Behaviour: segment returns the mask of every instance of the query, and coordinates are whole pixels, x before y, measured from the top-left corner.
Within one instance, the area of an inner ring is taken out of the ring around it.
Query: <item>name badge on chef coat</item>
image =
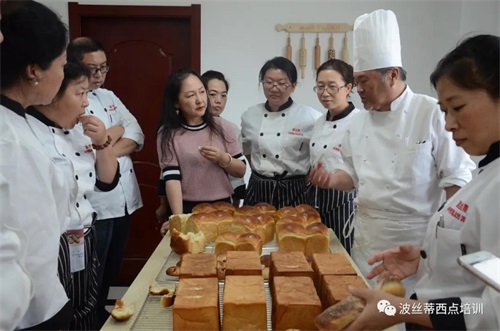
[[[66,233],[66,239],[68,243],[69,247],[70,267],[72,273],[80,271],[85,268],[85,256],[84,233],[84,229],[79,229],[77,230],[68,230]]]

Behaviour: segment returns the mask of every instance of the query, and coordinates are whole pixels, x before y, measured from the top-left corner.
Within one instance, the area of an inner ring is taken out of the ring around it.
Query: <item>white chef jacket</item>
[[[35,134],[43,145],[44,149],[48,156],[52,158],[64,174],[72,190],[72,193],[69,204],[68,226],[66,230],[76,230],[91,226],[93,219],[93,215],[95,211],[89,200],[92,195],[95,194],[96,178],[95,164],[96,160],[95,153],[92,147],[91,139],[83,134],[83,129],[81,124],[77,124],[74,129],[68,130],[55,127],[55,124],[40,113],[36,112],[26,116],[29,124]]]
[[[443,188],[454,185],[463,186],[472,178],[471,172],[476,166],[464,151],[456,146],[450,133],[445,131],[445,119],[437,104],[437,100],[427,96],[413,93],[408,85],[402,95],[392,102],[390,111],[383,112],[371,111],[361,111],[354,116],[343,140],[341,151],[344,162],[338,168],[345,170],[352,178],[357,191],[355,202],[358,206],[354,219],[354,241],[352,251],[352,258],[365,276],[371,269],[367,262],[368,258],[378,252],[406,242],[421,246],[429,219],[442,202]],[[404,284],[408,287],[412,286],[413,279],[407,279]]]
[[[429,223],[422,248],[422,256],[419,265],[415,290],[418,299],[429,300],[441,298],[460,297],[462,304],[469,304],[477,309],[482,305],[483,313],[476,313],[464,314],[467,330],[500,330],[500,294],[464,269],[457,262],[457,258],[462,255],[484,250],[500,257],[500,202],[500,160],[498,156],[499,143],[491,147],[496,149],[496,159],[490,158],[490,163],[483,165],[484,160],[489,159],[492,149],[487,157],[479,163],[480,170],[478,175],[446,202],[443,208],[432,217]],[[444,226],[437,226],[441,214],[444,219]]]
[[[143,205],[139,187],[130,155],[126,155],[118,158],[120,166],[120,180],[118,186],[113,190],[109,192],[99,192],[91,196],[90,201],[98,215],[98,219],[107,219],[125,216],[125,205],[129,214],[142,207]],[[107,129],[118,124],[124,127],[124,131],[122,138],[127,138],[132,140],[138,144],[136,151],[142,150],[144,143],[144,135],[136,119],[116,95],[112,91],[102,88],[96,90],[90,91],[88,95],[89,105],[86,109],[86,113],[96,116],[102,121]]]
[[[314,167],[321,161],[326,169],[331,172],[337,169],[339,164],[344,163],[340,152],[344,136],[348,126],[352,119],[354,114],[358,113],[359,109],[354,108],[347,116],[327,121],[328,112],[322,115],[316,122],[313,129],[310,144],[310,154],[311,166]]]
[[[244,155],[251,155],[252,169],[263,176],[271,177],[277,174],[282,174],[286,171],[288,176],[306,175],[310,169],[309,144],[314,124],[322,114],[315,109],[293,102],[291,106],[281,111],[273,112],[267,110],[264,103],[251,107],[242,114],[241,130]]]
[[[9,330],[34,326],[51,318],[63,308],[68,299],[57,275],[57,265],[59,249],[59,237],[64,232],[66,225],[64,221],[68,212],[69,189],[63,176],[52,161],[45,153],[43,147],[31,130],[24,117],[24,110],[21,105],[3,96],[0,111],[0,239],[0,328]]]

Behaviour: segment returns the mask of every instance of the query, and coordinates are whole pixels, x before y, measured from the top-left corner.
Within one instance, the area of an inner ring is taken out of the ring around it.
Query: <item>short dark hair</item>
[[[229,84],[225,77],[221,72],[213,70],[209,70],[207,71],[201,75],[202,80],[206,87],[208,88],[208,82],[214,79],[220,80],[220,81],[224,82],[227,91],[229,91]]]
[[[95,39],[88,37],[79,37],[72,40],[69,44],[67,50],[68,61],[76,61],[81,62],[85,54],[99,51],[106,52],[103,46],[100,42]]]
[[[477,89],[484,89],[492,99],[499,100],[499,84],[499,53],[500,45],[498,36],[490,35],[477,35],[466,39],[460,43],[457,47],[440,60],[430,77],[431,84],[436,88],[438,82],[442,77],[447,77],[457,85],[463,88],[472,90]]]
[[[316,79],[322,71],[327,70],[333,70],[338,72],[342,77],[342,78],[346,84],[351,84],[354,88],[354,80],[353,67],[349,64],[341,60],[337,59],[332,59],[323,63],[317,70],[316,75]]]
[[[297,71],[296,67],[293,62],[284,57],[275,57],[267,61],[263,66],[260,71],[259,76],[259,81],[262,82],[267,71],[271,69],[277,69],[281,70],[285,72],[291,83],[294,84],[297,82]]]
[[[378,72],[383,76],[385,76],[390,70],[394,68],[398,68],[399,72],[399,76],[402,81],[405,82],[407,78],[407,73],[405,69],[401,67],[387,67],[383,68],[379,68],[374,70]]]
[[[28,0],[5,0],[1,2],[2,15],[1,28],[4,38],[4,42],[0,45],[1,57],[1,84],[2,88],[9,88],[25,75],[27,66],[35,64],[39,66],[42,70],[46,70],[51,66],[52,62],[64,52],[66,48],[68,40],[68,31],[66,26],[54,12],[45,6],[37,2]]]
[[[74,81],[77,81],[83,77],[90,78],[91,74],[90,69],[82,63],[78,62],[68,61],[64,67],[64,78],[58,91],[54,99],[55,101],[62,96],[66,90],[69,84]]]

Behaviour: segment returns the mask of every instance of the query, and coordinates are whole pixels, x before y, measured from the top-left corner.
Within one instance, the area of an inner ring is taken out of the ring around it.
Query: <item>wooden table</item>
[[[170,234],[168,233],[162,240],[157,247],[143,268],[122,298],[126,305],[133,306],[135,313],[128,321],[122,322],[118,322],[109,317],[101,330],[118,330],[122,331],[131,329],[139,315],[139,313],[145,302],[148,296],[148,290],[150,285],[156,278],[164,266],[167,259],[171,252],[170,245]],[[340,242],[335,235],[330,229],[330,251],[333,253],[344,253],[351,262],[358,275],[362,275],[359,270]],[[387,330],[397,330],[395,327]],[[360,276],[366,281],[364,277]]]

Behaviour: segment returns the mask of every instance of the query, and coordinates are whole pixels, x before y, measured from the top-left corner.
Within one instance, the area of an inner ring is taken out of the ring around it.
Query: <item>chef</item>
[[[366,300],[366,308],[358,319],[349,326],[349,330],[381,330],[395,323],[406,322],[420,325],[424,328],[413,325],[411,329],[416,330],[432,327],[437,330],[500,330],[500,293],[471,274],[457,263],[457,259],[462,255],[484,250],[500,257],[500,244],[498,237],[500,230],[500,176],[500,141],[499,58],[500,40],[498,36],[478,35],[465,40],[455,49],[441,60],[431,76],[431,82],[437,90],[441,108],[446,115],[446,129],[451,132],[456,143],[470,155],[485,157],[479,162],[478,175],[451,198],[430,220],[422,247],[407,245],[376,254],[368,261],[376,266],[368,276],[385,278],[392,276],[403,278],[416,273],[417,279],[413,300],[396,298],[375,290],[353,289],[351,293]],[[387,300],[398,309],[394,316],[379,313],[375,308],[380,300]],[[411,308],[405,313],[398,308],[404,305]],[[428,308],[418,313],[418,306]]]
[[[109,70],[106,54],[103,46],[96,40],[86,37],[80,37],[71,41],[68,47],[68,57],[82,62],[90,69],[91,73],[88,97],[89,103],[85,113],[98,117],[104,124],[113,141],[112,149],[120,164],[120,180],[115,189],[109,192],[98,192],[90,197],[90,202],[97,213],[96,229],[98,238],[97,243],[97,249],[100,265],[98,269],[99,295],[98,303],[99,327],[103,324],[110,315],[105,309],[110,285],[115,281],[121,267],[128,239],[131,223],[131,214],[144,205],[141,196],[130,153],[141,151],[144,143],[144,135],[136,119],[117,96],[112,91],[102,88]]]
[[[289,60],[283,57],[276,57],[267,61],[261,69],[259,76],[267,101],[250,108],[242,115],[241,131],[243,144],[243,151],[252,166],[252,173],[248,184],[245,204],[252,205],[261,202],[269,203],[278,208],[307,203],[306,190],[306,175],[310,169],[309,150],[309,143],[315,121],[320,117],[321,113],[309,107],[295,103],[290,96],[294,91],[297,83],[297,71],[295,65]]]
[[[471,180],[474,164],[461,148],[456,146],[450,133],[445,131],[444,118],[435,99],[424,95],[415,94],[405,82],[406,73],[402,67],[401,52],[398,23],[393,11],[378,10],[368,14],[362,15],[356,19],[353,32],[354,42],[353,68],[357,89],[366,111],[360,113],[346,132],[341,151],[344,162],[335,173],[327,173],[320,164],[311,172],[311,179],[315,185],[349,191],[357,188],[356,203],[358,207],[354,219],[354,241],[352,249],[352,257],[364,276],[370,270],[366,260],[373,254],[398,244],[407,243],[421,245],[430,218],[442,203],[442,193],[446,193],[446,199],[450,199],[457,190]],[[405,280],[405,286],[411,289],[413,278]]]

